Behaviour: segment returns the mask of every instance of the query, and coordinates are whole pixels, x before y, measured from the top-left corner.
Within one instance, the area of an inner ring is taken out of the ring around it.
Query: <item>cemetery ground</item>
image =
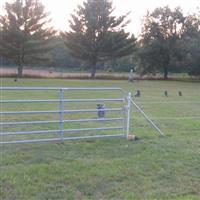
[[[0,145],[0,199],[5,200],[11,199],[22,200],[69,199],[152,199],[157,199],[196,200],[200,198],[200,82],[154,81],[139,81],[131,83],[127,81],[77,80],[53,79],[22,79],[15,83],[12,79],[1,78],[1,86],[31,86],[56,87],[83,86],[120,87],[127,91],[131,91],[134,96],[136,90],[141,90],[141,97],[135,97],[134,100],[159,127],[166,134],[163,138],[153,129],[149,125],[133,107],[131,114],[131,128],[130,132],[138,136],[140,140],[132,141],[128,141],[123,138],[105,139],[101,139],[90,141],[71,141],[28,144],[8,145]],[[47,97],[48,93],[39,93],[39,98]],[[29,92],[29,96],[25,95],[21,98],[32,98],[35,96]],[[16,93],[9,96],[9,99],[16,99]],[[6,98],[6,94],[2,92],[1,97],[2,99]],[[182,91],[183,96],[178,96],[178,91]],[[163,95],[166,89],[168,92],[168,96]],[[5,109],[1,104],[1,110]]]

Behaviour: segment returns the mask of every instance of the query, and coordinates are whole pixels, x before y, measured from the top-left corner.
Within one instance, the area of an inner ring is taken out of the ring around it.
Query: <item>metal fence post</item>
[[[63,102],[64,98],[64,90],[62,89],[60,89],[60,100],[59,104],[60,116],[60,124],[59,122],[60,135],[61,141],[63,138],[64,134],[63,129],[64,131],[64,126],[63,122],[64,116],[63,109],[64,111],[64,100]]]
[[[127,97],[128,102],[127,109],[127,123],[126,127],[127,125],[126,129],[127,127],[126,131],[126,135],[127,139],[128,139],[130,128],[130,115],[131,111],[130,113],[131,109],[130,111],[131,107],[131,94],[129,91],[128,95],[128,99]]]
[[[126,136],[127,122],[127,94],[123,94],[123,126],[124,126],[123,130],[124,138]]]

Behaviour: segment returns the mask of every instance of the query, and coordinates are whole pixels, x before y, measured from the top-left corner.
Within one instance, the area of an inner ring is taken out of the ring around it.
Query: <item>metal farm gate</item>
[[[35,142],[60,141],[71,140],[90,139],[116,137],[127,137],[129,133],[130,110],[131,104],[131,94],[127,95],[121,88],[114,88],[76,87],[68,87],[64,88],[50,87],[1,87],[1,102],[0,144],[28,143]]]

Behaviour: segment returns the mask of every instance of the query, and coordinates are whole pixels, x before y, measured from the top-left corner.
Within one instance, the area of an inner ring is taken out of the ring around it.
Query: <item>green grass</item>
[[[173,199],[180,200],[196,200],[200,199],[200,116],[200,83],[157,81],[142,81],[131,83],[124,81],[102,81],[42,79],[23,79],[16,83],[11,79],[1,79],[1,86],[41,86],[48,87],[53,86],[57,87],[80,86],[109,86],[120,87],[135,94],[135,90],[140,89],[142,94],[141,98],[135,98],[135,100],[156,123],[166,135],[161,138],[156,131],[151,128],[137,111],[133,107],[132,111],[131,128],[131,133],[135,133],[140,139],[132,142],[119,138],[104,140],[43,143],[0,146],[1,157],[0,158],[0,200],[14,200],[77,199],[142,199],[153,200],[158,199],[169,200]],[[32,99],[30,98],[39,99],[56,98],[58,94],[51,92],[46,93],[42,92],[37,93],[31,92],[27,94],[16,94],[2,92],[1,99]],[[9,118],[13,120],[44,120],[57,118],[57,116],[47,116],[35,115],[28,119],[24,116],[18,119],[14,115]],[[100,93],[79,93],[80,97],[88,96],[97,98],[113,96],[117,97],[117,94],[105,92],[104,94]],[[39,109],[28,104],[24,106],[16,105],[9,107],[2,106],[2,110],[24,109],[22,110]],[[55,109],[57,105],[54,104],[48,105],[41,104],[42,109]],[[76,93],[66,93],[67,98],[77,97]],[[5,127],[17,131],[21,131],[21,127]],[[164,97],[163,91],[168,89],[169,97]],[[57,128],[49,124],[47,127],[38,126],[37,128]],[[178,90],[183,91],[183,98],[177,95]],[[31,129],[36,128],[30,125],[22,130]],[[90,117],[89,113],[88,115],[73,116],[75,117]],[[77,104],[69,107],[72,108],[79,108]],[[82,126],[93,126],[95,125],[89,123]],[[66,128],[73,128],[73,125],[66,125]],[[105,104],[107,107],[116,105]],[[117,114],[110,114],[111,117]],[[96,126],[100,126],[96,122]],[[76,126],[80,127],[80,123]]]

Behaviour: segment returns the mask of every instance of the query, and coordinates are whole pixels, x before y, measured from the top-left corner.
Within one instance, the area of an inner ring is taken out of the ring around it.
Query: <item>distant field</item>
[[[23,71],[23,76],[27,78],[31,77],[36,78],[71,78],[71,79],[75,78],[84,79],[88,79],[90,76],[90,72],[88,71],[81,71],[81,72],[70,69],[60,68],[37,68],[33,68],[25,67]],[[128,78],[128,73],[117,73],[99,72],[97,73],[96,74],[96,78],[105,79],[118,79],[127,80]],[[0,69],[0,77],[16,77],[17,72],[17,68],[15,67],[3,67],[1,68]]]
[[[115,139],[88,141],[64,142],[41,143],[33,144],[9,145],[0,146],[1,155],[0,160],[0,199],[34,200],[55,199],[132,199],[150,200],[159,199],[196,200],[200,199],[200,83],[168,81],[136,81],[132,84],[127,81],[74,80],[60,79],[22,79],[15,83],[12,79],[1,78],[1,86],[39,86],[48,87],[52,86],[56,87],[83,86],[105,86],[120,87],[127,91],[131,91],[133,95],[137,89],[141,90],[141,97],[135,97],[134,99],[160,128],[165,133],[165,137],[160,137],[158,133],[153,129],[149,125],[133,106],[131,118],[131,132],[138,136],[139,140],[131,142],[124,139]],[[27,95],[8,94],[1,92],[1,99],[30,98],[52,98],[54,94],[48,93],[40,93],[36,94],[31,92]],[[1,104],[1,110],[19,109],[19,107],[3,107]],[[30,104],[20,109],[32,109]],[[182,98],[177,95],[179,89],[183,94]],[[164,90],[168,91],[168,97],[164,97]],[[3,115],[1,117],[2,122],[6,120]],[[17,131],[18,127],[13,127],[13,131]],[[15,118],[13,115],[12,120],[21,120]],[[104,96],[109,95],[106,93],[100,95]],[[85,95],[80,93],[80,96]]]
[[[89,79],[90,77],[90,70],[83,69],[83,70],[75,68],[74,69],[70,68],[60,68],[34,67],[24,67],[23,72],[23,76],[26,78],[55,78],[82,79]],[[101,71],[97,70],[96,75],[96,79],[119,80],[127,80],[129,76],[129,72],[113,72]],[[193,80],[200,81],[199,77],[194,77],[190,76],[186,73],[169,73],[169,79],[174,80]],[[16,77],[17,71],[17,67],[5,67],[1,66],[0,69],[0,77],[5,77],[3,78],[10,77]],[[162,80],[163,78],[163,74],[155,74],[157,75],[150,74],[142,76],[138,75],[139,74],[134,74],[134,78],[137,79],[142,80]]]

